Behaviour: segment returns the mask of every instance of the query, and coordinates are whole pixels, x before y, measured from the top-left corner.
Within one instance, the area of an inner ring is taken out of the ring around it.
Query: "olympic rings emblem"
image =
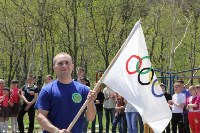
[[[148,67],[144,68],[141,70],[140,69],[142,65],[142,60],[147,59],[145,58],[150,59],[150,56],[145,56],[141,58],[140,57],[136,55],[131,55],[133,56],[130,56],[126,62],[126,69],[127,73],[131,75],[136,73],[136,72],[140,73],[138,75],[138,82],[142,85],[147,85],[152,84],[152,89],[151,87],[152,94],[156,97],[161,97],[165,94],[161,94],[159,95],[155,93],[154,88],[155,85],[160,85],[155,83],[159,81],[156,79],[152,82],[154,75],[155,74],[153,69],[152,67]],[[129,63],[133,57],[134,58],[135,58],[139,60],[136,65],[136,70],[134,71],[130,71],[128,67]],[[144,82],[141,81],[140,76],[149,72],[150,72],[152,73],[150,74],[149,75],[149,82],[144,83]]]

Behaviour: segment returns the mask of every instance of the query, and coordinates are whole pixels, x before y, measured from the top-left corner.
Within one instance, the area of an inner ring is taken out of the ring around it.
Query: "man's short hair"
[[[72,57],[68,54],[64,52],[61,52],[57,54],[53,59],[53,65],[55,65],[55,64],[57,60],[56,60],[58,56],[62,55],[66,55],[69,56],[70,59],[73,63]]]
[[[184,81],[182,80],[177,80],[176,82],[183,84],[184,84]]]

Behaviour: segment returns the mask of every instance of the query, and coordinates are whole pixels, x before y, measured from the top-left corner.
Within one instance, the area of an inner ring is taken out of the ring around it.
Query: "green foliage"
[[[0,47],[0,77],[6,79],[9,85],[10,80],[14,78],[18,78],[23,85],[28,73],[33,73],[44,77],[48,74],[53,74],[52,65],[52,60],[54,55],[62,51],[67,52],[72,55],[75,66],[82,66],[86,68],[88,78],[94,83],[95,81],[95,74],[97,70],[105,70],[125,40],[128,36],[136,21],[142,19],[142,25],[145,36],[148,49],[153,66],[164,71],[180,71],[186,69],[196,68],[200,66],[200,42],[199,38],[200,34],[199,28],[200,2],[193,0],[180,1],[170,0],[161,1],[155,0],[122,0],[106,0],[108,1],[96,0],[93,1],[85,0],[80,1],[76,0],[71,1],[57,0],[44,0],[34,1],[17,0],[13,1],[0,1]],[[186,73],[186,75],[191,75],[191,73]],[[198,71],[196,75],[200,74]]]

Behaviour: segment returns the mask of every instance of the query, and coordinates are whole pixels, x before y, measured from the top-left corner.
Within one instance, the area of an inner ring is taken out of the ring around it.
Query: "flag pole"
[[[141,18],[135,25],[133,29],[126,40],[121,47],[115,56],[106,70],[103,74],[101,78],[99,80],[95,86],[93,90],[97,92],[98,93],[101,87],[100,87],[102,83],[102,81],[106,75],[113,65],[116,60],[119,56],[120,54],[123,50],[127,44],[127,43],[131,38],[131,37],[134,33],[138,27],[139,25],[140,27],[141,20]],[[88,98],[84,103],[79,111],[73,120],[70,124],[68,128],[67,129],[68,132],[70,132],[76,122],[86,107],[89,101]]]

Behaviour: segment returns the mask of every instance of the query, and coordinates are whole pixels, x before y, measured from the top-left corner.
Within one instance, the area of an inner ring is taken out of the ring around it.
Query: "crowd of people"
[[[183,80],[177,80],[174,84],[174,93],[172,97],[172,100],[168,100],[169,105],[172,111],[172,118],[171,122],[172,128],[172,132],[175,133],[177,132],[177,125],[178,127],[179,133],[188,133],[193,132],[191,133],[196,133],[200,132],[200,85],[193,86],[193,85],[189,87],[189,89],[186,88]]]
[[[11,83],[10,88],[5,87],[5,81],[0,78],[0,132],[3,133],[3,131],[7,133],[8,129],[8,120],[11,119],[12,132],[15,133],[19,132],[24,133],[24,115],[28,112],[29,124],[28,133],[34,133],[35,110],[37,110],[36,116],[39,123],[43,130],[42,133],[87,133],[89,120],[92,122],[91,132],[94,133],[97,131],[101,133],[103,132],[103,115],[105,115],[106,122],[105,125],[105,129],[106,133],[110,132],[115,133],[118,127],[119,133],[153,133],[153,130],[145,123],[143,123],[142,119],[136,108],[123,97],[108,87],[100,88],[98,92],[90,89],[90,82],[85,73],[85,70],[81,67],[76,67],[77,78],[72,79],[72,74],[74,67],[72,59],[70,55],[66,53],[58,53],[53,60],[53,68],[57,79],[53,79],[53,75],[47,75],[43,86],[40,92],[35,82],[35,76],[31,74],[28,74],[26,83],[23,87],[19,88],[19,80],[12,80]],[[172,118],[170,122],[163,133],[177,133],[177,126],[180,133],[200,133],[200,85],[191,86],[187,89],[184,84],[184,80],[177,80],[174,84],[174,94],[171,96],[167,91],[166,85],[162,83],[160,85],[169,106],[172,112]],[[75,117],[79,112],[80,108],[86,103],[87,105],[80,116],[70,129],[68,129]],[[97,119],[99,125],[97,130],[96,123]]]

